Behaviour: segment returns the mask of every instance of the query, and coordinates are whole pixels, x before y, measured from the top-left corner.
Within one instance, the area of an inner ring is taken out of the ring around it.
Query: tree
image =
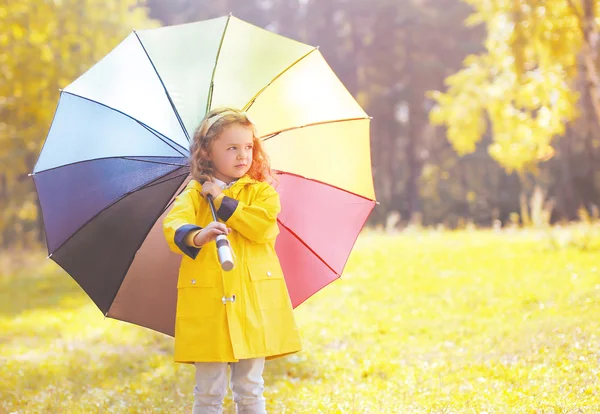
[[[459,154],[471,153],[490,124],[493,141],[488,148],[489,153],[508,171],[517,171],[523,174],[528,171],[535,171],[540,161],[546,160],[554,156],[553,139],[566,134],[565,125],[576,118],[580,94],[576,87],[577,76],[586,77],[591,85],[584,93],[589,93],[597,124],[600,113],[600,81],[598,77],[598,14],[600,3],[589,0],[530,0],[489,2],[481,0],[467,0],[476,10],[466,21],[471,25],[483,23],[487,29],[486,52],[465,58],[464,68],[447,79],[448,90],[444,93],[437,91],[430,95],[438,102],[430,117],[434,123],[447,126],[447,137]],[[585,58],[585,74],[577,67],[580,54]]]
[[[139,0],[122,0],[118,1],[92,0],[34,1],[18,0],[0,4],[0,19],[3,23],[0,32],[0,73],[2,77],[0,84],[0,242],[5,244],[19,238],[22,233],[30,229],[41,229],[41,220],[32,181],[26,176],[32,170],[50,125],[59,94],[59,88],[64,87],[102,57],[133,29],[153,26]]]

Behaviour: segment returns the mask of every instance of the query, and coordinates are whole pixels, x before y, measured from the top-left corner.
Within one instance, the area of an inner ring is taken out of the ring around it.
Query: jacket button
[[[269,271],[267,273],[268,278],[269,277],[273,274]]]
[[[196,284],[196,280],[194,279],[192,279],[191,282],[192,285]]]

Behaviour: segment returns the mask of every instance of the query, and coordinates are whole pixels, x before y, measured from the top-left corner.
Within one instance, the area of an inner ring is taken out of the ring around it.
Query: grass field
[[[599,413],[600,405],[600,248],[588,240],[584,249],[572,243],[551,243],[543,231],[463,231],[459,232],[409,231],[396,235],[366,233],[360,237],[342,278],[295,310],[305,349],[302,353],[268,363],[265,374],[267,402],[271,413]],[[0,254],[0,413],[191,413],[193,367],[172,363],[172,339],[128,324],[105,318],[69,277],[41,252]],[[228,412],[233,412],[231,397],[227,398]]]

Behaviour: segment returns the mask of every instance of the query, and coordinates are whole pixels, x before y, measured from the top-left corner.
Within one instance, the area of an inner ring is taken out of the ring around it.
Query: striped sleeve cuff
[[[238,205],[238,200],[231,198],[227,196],[224,196],[221,202],[221,204],[217,212],[218,217],[225,222],[232,216]]]
[[[221,207],[217,211],[217,215],[221,220],[226,221],[233,215],[233,213],[237,207],[239,202],[234,198],[229,197],[225,196],[221,202]]]
[[[200,248],[189,246],[185,243],[186,236],[193,231],[201,230],[202,228],[196,225],[190,224],[185,224],[178,228],[175,232],[174,241],[175,243],[183,253],[193,259],[195,259],[199,252]]]
[[[217,197],[213,199],[213,203],[215,207],[217,210],[220,208],[222,201],[225,196],[223,193],[222,193],[217,196]]]

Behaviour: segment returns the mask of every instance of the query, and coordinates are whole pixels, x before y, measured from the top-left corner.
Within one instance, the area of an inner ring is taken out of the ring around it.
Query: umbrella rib
[[[169,142],[165,141],[165,139],[171,142],[175,142],[166,137],[166,135],[164,140],[162,134],[159,133],[149,126],[143,123],[139,122],[141,126],[170,146],[177,151],[177,152],[182,153],[181,151],[169,144]],[[185,157],[186,153],[190,154],[188,150],[182,146],[176,143],[179,147],[183,149],[184,153],[183,154]]]
[[[277,174],[284,175],[288,175],[306,180],[330,187],[337,190],[347,193],[370,202],[377,203],[377,201],[370,198],[350,191],[325,182],[319,180],[306,177],[299,174],[289,172],[275,169],[273,169]]]
[[[337,273],[335,274],[339,277],[333,279],[330,281],[329,281],[324,285],[316,291],[309,296],[305,298],[299,302],[294,306],[294,309],[298,308],[299,306],[318,293],[326,287],[328,286],[337,280],[341,278],[341,275],[337,275]]]
[[[39,190],[35,180],[33,176],[32,178],[34,188],[38,197],[37,203],[38,207],[41,211],[41,207],[39,199]],[[48,233],[47,231],[44,231],[45,240],[46,242],[46,246],[49,246]],[[43,212],[41,215],[42,224],[45,228],[43,221],[44,221]],[[51,254],[49,250],[48,251],[49,256],[46,258],[50,258]]]
[[[47,134],[42,145],[42,147],[39,153],[38,154],[37,158],[30,175],[31,176],[35,174],[35,170],[40,160],[42,153],[44,150],[48,141],[48,135],[50,134]],[[63,90],[60,90],[59,94],[59,98],[53,115],[52,121],[50,124],[50,129],[53,124],[56,118],[58,112],[58,108],[60,103],[60,98],[64,92]],[[47,234],[46,236],[46,243],[47,241]]]
[[[265,86],[257,92],[243,108],[244,111],[248,111],[258,97],[273,83],[280,77],[302,60],[315,51],[319,49],[317,46],[308,52],[304,55],[299,58],[279,73]]]
[[[138,40],[143,50],[154,70],[163,88],[167,98],[181,127],[188,142],[191,141],[190,137],[181,118],[179,113],[176,108],[172,99],[163,81],[147,51],[139,36],[135,30],[133,32]]]
[[[148,183],[143,184],[124,194],[119,197],[113,201],[95,214],[90,218],[75,231],[62,243],[53,251],[55,252],[49,252],[50,257],[56,252],[85,227],[100,214],[104,211],[108,209],[131,194],[147,186],[152,183],[157,181],[169,174],[171,174],[180,169],[185,167],[180,167],[169,172],[152,180]]]
[[[214,79],[222,47],[228,27],[230,21],[232,16],[231,12],[227,19],[219,45],[214,66],[213,67],[209,89],[209,93],[207,101],[206,113],[208,113],[212,106],[212,101],[214,86]]]
[[[298,235],[286,225],[278,218],[277,217],[277,222],[283,227],[294,237],[301,243],[314,255],[324,264],[334,273],[339,277],[340,275],[318,254]]]
[[[147,160],[136,159],[135,157],[121,156],[107,156],[109,157],[104,157],[82,160],[53,167],[30,174],[33,176],[38,175],[42,173],[55,170],[60,168],[89,162],[98,161],[112,159],[122,159],[130,161],[145,162],[156,164],[160,164],[171,165],[177,166],[184,167],[188,165],[186,162],[185,164],[173,163],[159,162]],[[172,158],[170,157],[156,156],[143,156],[143,155],[139,157]],[[181,158],[188,158],[186,157],[172,157],[176,159]]]
[[[163,140],[163,136],[159,134],[152,128],[129,115],[119,110],[102,103],[89,98],[66,91],[62,91],[61,93],[66,93],[71,95],[94,103],[119,113],[129,118],[137,123],[143,127],[150,132],[164,143],[182,155],[182,156],[187,157],[188,153],[187,149],[165,136]]]
[[[298,235],[292,230],[287,226],[278,218],[277,220],[279,224],[283,227],[294,237],[301,243],[323,263],[339,278],[343,272],[346,266],[349,259],[349,254],[344,263],[342,269],[340,273],[337,272],[321,257]],[[361,232],[358,232],[355,238],[349,251],[352,251]],[[370,214],[370,212],[366,216],[360,228],[363,228]],[[312,296],[318,292],[315,292],[301,302],[296,305],[297,307]],[[333,282],[333,280],[326,284],[328,285]],[[319,290],[323,289],[326,285],[319,289]],[[373,207],[375,205],[373,202]]]
[[[117,295],[120,290],[124,280],[134,260],[135,260],[136,254],[140,248],[146,240],[148,236],[148,234],[152,229],[156,222],[164,212],[164,209],[160,209],[160,211],[150,223],[152,224],[147,229],[144,236],[141,241],[138,245],[133,254],[128,264],[125,268],[125,271],[121,278],[119,285],[115,291],[113,296],[104,315],[107,316]],[[182,176],[184,174],[181,174],[164,181],[165,182],[178,177]]]
[[[331,267],[311,249],[294,233],[287,227],[280,222],[286,229],[301,241],[304,245],[308,247],[311,252],[312,252],[320,259],[331,269]],[[348,262],[350,255],[348,255],[345,260],[341,270],[340,274],[334,271],[335,274],[339,277],[341,277],[341,274],[345,268]],[[360,234],[360,230],[356,235],[353,242],[349,252],[352,252]],[[360,228],[362,229],[371,213],[373,209],[366,215],[364,220]],[[299,305],[305,301],[299,303],[296,307]],[[327,284],[334,282],[332,281]],[[324,287],[320,289],[322,289],[326,286],[322,286]],[[308,298],[304,299],[307,300]],[[374,208],[374,203],[373,206]],[[311,295],[312,296],[315,294]]]
[[[175,179],[182,176],[189,176],[190,174],[188,170],[184,173],[175,175],[176,176],[171,177],[160,182],[154,183],[149,184],[142,188],[147,188],[164,183],[165,182],[172,179]],[[185,189],[185,187],[180,190],[179,193],[168,202],[162,210],[163,213],[168,209],[175,200],[176,197],[182,193]]]
[[[284,129],[259,137],[264,141],[269,140],[282,133],[294,130],[315,126],[345,122],[365,120],[371,120],[371,117],[361,117],[357,118],[351,118],[335,120],[317,122],[303,125]]]
[[[167,210],[175,200],[175,198],[181,194],[186,188],[184,187],[177,193],[175,197],[172,197],[172,198],[168,204],[164,207],[163,212]],[[185,174],[189,175],[189,172]]]
[[[276,170],[278,174],[284,175],[285,174],[308,180],[314,182],[336,189],[347,193],[372,203],[372,208],[374,208],[376,201],[355,193],[351,192],[321,181],[304,177],[297,174]],[[288,227],[286,226],[278,218],[278,222],[297,238],[312,252],[331,269],[334,270],[318,255],[297,235]],[[342,268],[342,273],[347,263],[348,258],[347,258]],[[354,246],[358,237],[358,233],[352,245],[352,247]],[[366,217],[362,227],[363,227],[370,214],[366,216]],[[336,274],[338,273],[334,271]]]
[[[173,163],[161,161],[156,161],[145,159],[139,159],[133,156],[124,156],[120,157],[114,157],[117,158],[122,158],[122,159],[135,161],[153,163],[153,164],[170,165],[182,167],[183,167],[189,164],[185,163],[184,164],[178,163]],[[156,158],[168,158],[166,157],[162,157],[156,156]],[[153,157],[149,157],[139,156],[142,157],[147,158],[151,158]]]
[[[158,185],[162,184],[170,180],[178,178],[184,176],[189,176],[189,171],[186,171],[186,172],[179,174],[174,175],[161,181],[152,182],[145,185],[137,190],[136,191],[149,188]]]

